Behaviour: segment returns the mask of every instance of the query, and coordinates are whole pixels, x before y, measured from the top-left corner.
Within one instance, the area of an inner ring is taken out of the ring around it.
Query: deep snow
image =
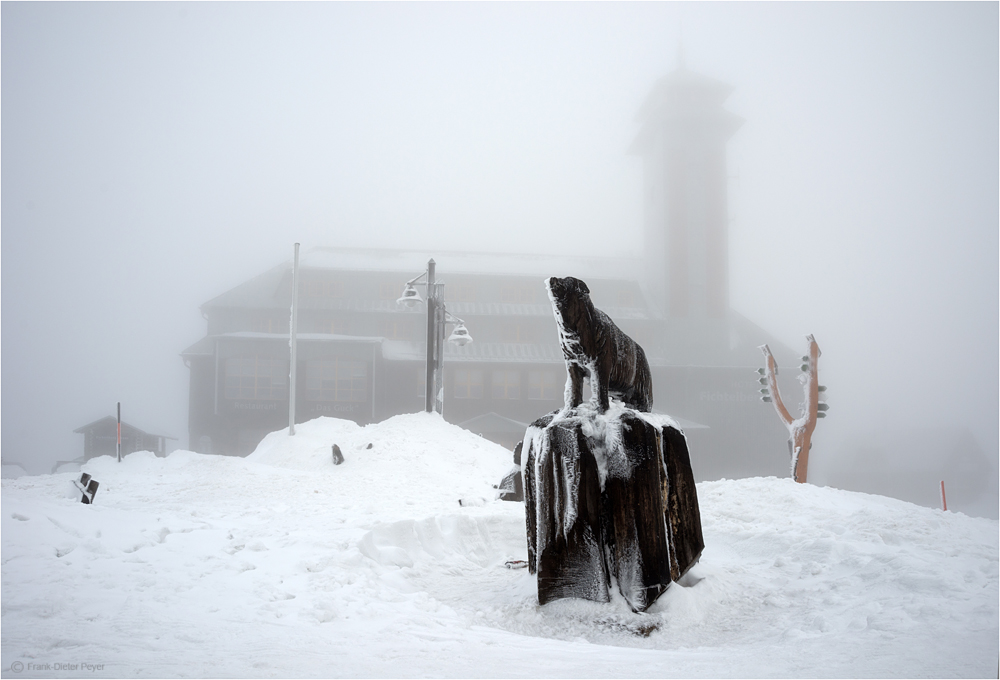
[[[698,485],[706,547],[700,563],[644,614],[633,614],[622,601],[604,605],[568,599],[538,607],[532,575],[503,567],[508,558],[526,558],[523,505],[493,500],[493,487],[511,467],[511,453],[432,415],[415,413],[366,427],[326,417],[298,426],[296,436],[272,432],[246,460],[176,451],[165,459],[139,452],[118,463],[106,456],[83,466],[102,484],[94,506],[82,505],[70,497],[72,473],[27,477],[2,482],[2,677],[243,676],[436,676],[501,677],[882,676],[993,677],[998,667],[998,523],[885,498],[768,478],[707,482]],[[330,445],[341,447],[347,462],[333,466]]]

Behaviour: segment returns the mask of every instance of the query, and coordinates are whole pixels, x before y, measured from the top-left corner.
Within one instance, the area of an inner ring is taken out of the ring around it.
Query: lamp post
[[[412,307],[423,300],[414,286],[425,285],[427,312],[425,395],[425,411],[443,414],[443,377],[442,373],[445,328],[447,323],[457,324],[448,339],[461,347],[473,340],[462,320],[448,312],[444,303],[443,284],[435,281],[435,261],[430,258],[426,271],[406,283],[402,294],[397,303]]]

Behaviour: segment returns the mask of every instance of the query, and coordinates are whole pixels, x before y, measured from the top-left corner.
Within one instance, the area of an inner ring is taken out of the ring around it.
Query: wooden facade
[[[650,306],[639,280],[630,277],[636,263],[628,261],[443,253],[434,253],[447,307],[464,320],[475,341],[463,347],[446,343],[444,363],[444,418],[511,448],[519,438],[514,429],[562,406],[566,374],[552,311],[542,280],[548,275],[573,274],[587,281],[596,305],[646,348],[653,374],[654,410],[678,417],[690,439],[698,478],[786,473],[784,431],[757,397],[758,344],[782,345],[732,311],[724,321],[725,347],[704,339],[722,332],[717,328],[672,322]],[[396,303],[406,281],[418,274],[432,253],[315,248],[302,255],[297,362],[297,423],[328,415],[364,424],[424,409],[425,337],[426,319],[423,304],[411,310]],[[289,352],[288,318],[291,295],[290,261],[249,281],[203,305],[210,333],[182,354],[190,369],[190,447],[205,452],[247,456],[267,433],[288,426]],[[508,269],[509,274],[490,273],[489,268]]]

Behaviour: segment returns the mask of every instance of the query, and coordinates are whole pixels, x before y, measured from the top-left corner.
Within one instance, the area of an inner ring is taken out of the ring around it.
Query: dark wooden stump
[[[603,602],[609,601],[608,578],[603,552],[600,479],[597,461],[579,427],[560,422],[551,424],[545,431],[546,440],[559,455],[544,455],[536,459],[530,447],[525,468],[526,514],[534,520],[535,532],[528,531],[529,569],[537,574],[539,603],[543,604],[554,599],[575,597]]]
[[[670,531],[671,576],[674,581],[678,580],[700,559],[704,546],[696,488],[685,437],[682,432],[671,426],[663,426],[661,433],[664,465],[667,483],[665,492],[667,525]]]
[[[612,582],[635,611],[644,611],[699,558],[703,545],[694,482],[683,434],[671,426],[657,426],[650,417],[626,408],[617,418],[602,417],[587,408],[573,409],[558,419],[551,413],[532,424],[526,433],[523,466],[529,570],[537,574],[539,603],[572,596],[607,603]]]

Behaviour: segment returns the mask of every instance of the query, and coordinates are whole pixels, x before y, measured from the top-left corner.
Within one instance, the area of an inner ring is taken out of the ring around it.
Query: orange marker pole
[[[117,461],[121,463],[121,429],[120,402],[117,402]]]
[[[942,507],[943,511],[947,511],[947,505],[945,491],[945,485],[943,479],[940,483],[940,487]]]

